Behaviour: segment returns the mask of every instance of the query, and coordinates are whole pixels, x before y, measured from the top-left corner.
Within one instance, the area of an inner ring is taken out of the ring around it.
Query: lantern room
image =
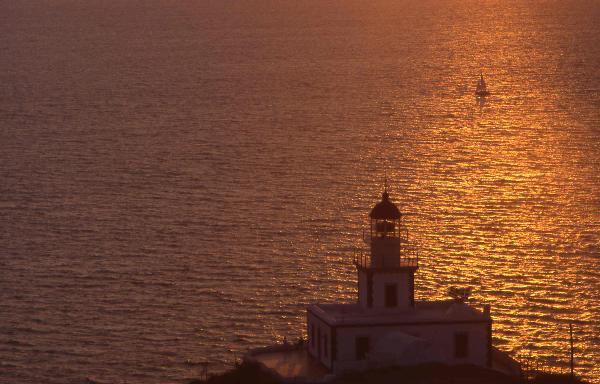
[[[371,222],[371,238],[386,238],[390,237],[395,238],[400,238],[400,226],[401,214],[397,206],[390,201],[388,192],[384,191],[382,195],[382,200],[374,206],[370,214]]]

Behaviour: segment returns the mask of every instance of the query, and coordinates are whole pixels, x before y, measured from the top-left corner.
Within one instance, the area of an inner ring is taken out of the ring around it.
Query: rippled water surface
[[[212,372],[228,368],[246,349],[304,335],[306,303],[356,299],[356,273],[351,263],[371,206],[377,201],[387,171],[391,192],[421,248],[422,260],[417,279],[417,299],[442,298],[450,285],[472,285],[474,304],[491,303],[496,345],[520,358],[564,370],[568,364],[568,322],[574,321],[577,371],[596,384],[600,380],[600,3],[596,1],[474,1],[470,0],[354,1],[61,1],[0,2],[0,383],[77,383],[88,377],[101,382],[180,383],[201,373],[197,363],[208,359]],[[483,104],[474,100],[473,91],[479,71],[484,72],[492,94]]]

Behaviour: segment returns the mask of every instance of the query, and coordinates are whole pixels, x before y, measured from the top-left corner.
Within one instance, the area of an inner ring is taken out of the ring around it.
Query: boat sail
[[[483,74],[481,74],[479,79],[477,83],[476,90],[475,92],[476,96],[481,97],[487,96],[491,93],[487,90],[487,87],[485,81],[483,77]]]

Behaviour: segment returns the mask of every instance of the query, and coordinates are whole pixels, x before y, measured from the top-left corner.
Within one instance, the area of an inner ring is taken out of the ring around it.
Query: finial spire
[[[382,201],[386,201],[389,199],[389,195],[387,189],[388,188],[387,181],[387,170],[384,170],[384,191],[382,194]]]

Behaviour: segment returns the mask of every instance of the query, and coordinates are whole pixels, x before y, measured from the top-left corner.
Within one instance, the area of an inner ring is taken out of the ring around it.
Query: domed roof
[[[382,201],[376,204],[372,210],[370,214],[370,219],[399,219],[402,215],[396,205],[389,200],[389,194],[385,190],[382,195]]]

